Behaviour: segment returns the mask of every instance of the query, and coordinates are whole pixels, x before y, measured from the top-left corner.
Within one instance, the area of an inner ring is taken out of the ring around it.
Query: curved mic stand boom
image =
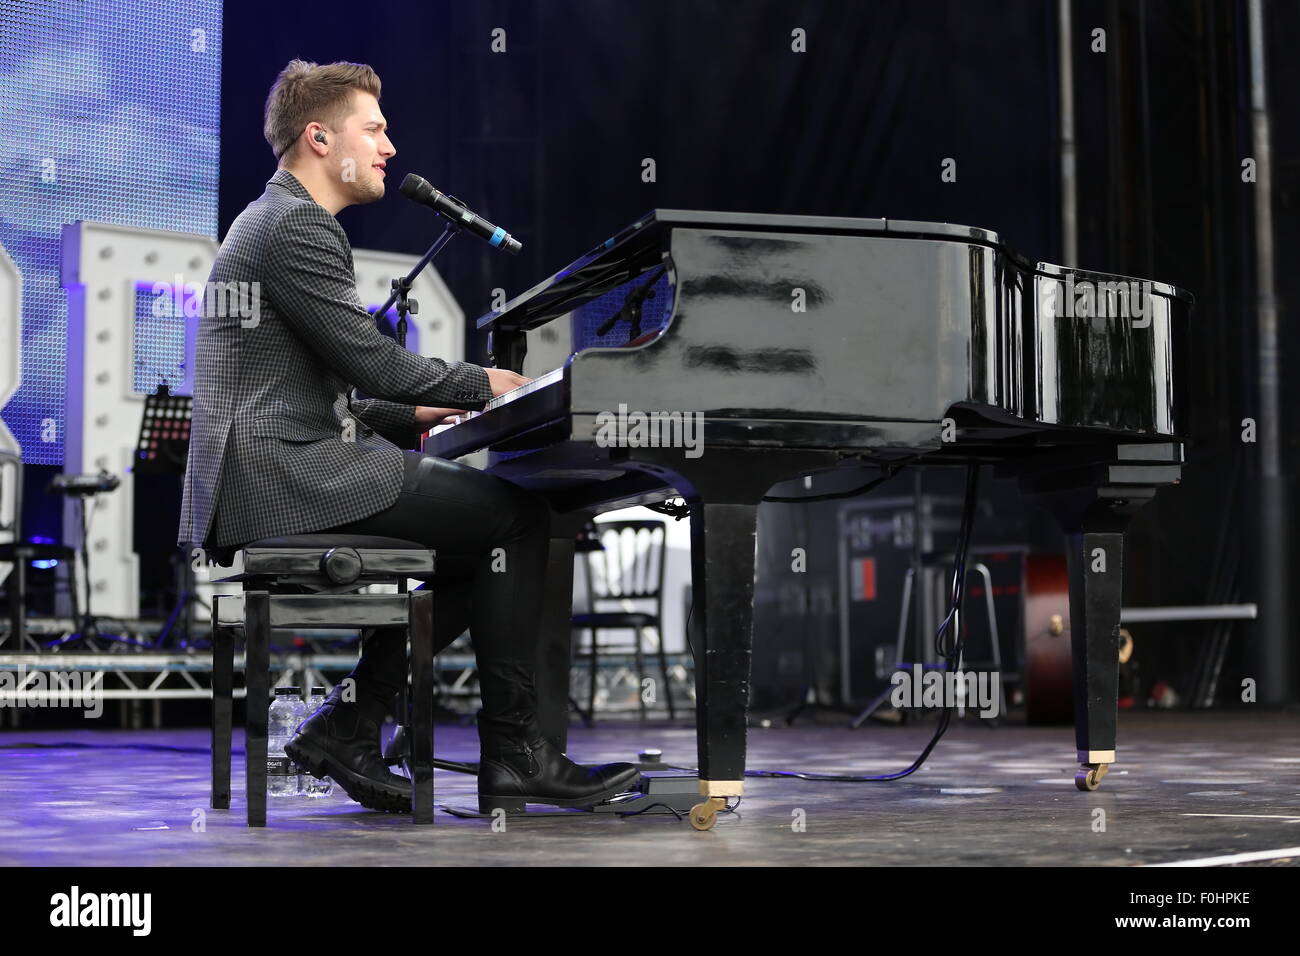
[[[458,224],[449,220],[442,233],[407,275],[403,277],[392,278],[391,282],[392,294],[376,311],[377,316],[385,316],[396,303],[398,316],[396,327],[397,342],[400,346],[405,347],[408,314],[418,314],[418,302],[408,296],[414,280],[461,228]]]
[[[392,278],[391,283],[392,292],[386,301],[376,310],[375,315],[381,317],[385,316],[396,303],[397,319],[395,326],[396,340],[399,346],[405,349],[408,327],[407,314],[418,314],[418,302],[409,296],[414,280],[460,229],[459,225],[449,220],[442,233],[406,276]],[[418,441],[411,444],[411,450],[417,450]]]

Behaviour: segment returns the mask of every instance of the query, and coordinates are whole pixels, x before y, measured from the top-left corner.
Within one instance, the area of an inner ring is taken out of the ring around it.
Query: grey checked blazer
[[[182,546],[225,547],[272,536],[321,530],[382,511],[397,500],[403,476],[402,452],[390,441],[415,437],[415,404],[480,409],[492,393],[485,370],[474,364],[421,357],[380,334],[356,292],[351,248],[343,229],[288,170],[278,169],[263,195],[238,215],[221,246],[210,276],[197,342],[192,428],[178,539]],[[258,315],[253,317],[215,301],[213,283],[257,283]],[[351,400],[354,386],[378,399]]]

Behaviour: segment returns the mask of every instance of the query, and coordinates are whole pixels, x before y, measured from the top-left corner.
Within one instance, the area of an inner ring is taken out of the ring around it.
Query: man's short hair
[[[351,112],[353,93],[358,90],[370,93],[379,98],[381,85],[379,76],[367,65],[342,61],[322,66],[315,63],[294,59],[281,71],[270,91],[265,105],[264,136],[279,160],[290,150],[308,123],[318,122],[332,130],[340,129],[344,120]]]

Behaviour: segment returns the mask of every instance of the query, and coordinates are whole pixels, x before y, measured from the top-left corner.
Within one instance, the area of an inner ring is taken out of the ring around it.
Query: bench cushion
[[[334,559],[345,558],[344,562],[333,564],[334,568],[356,566],[358,579],[370,582],[407,578],[428,579],[434,572],[434,552],[424,545],[404,539],[367,535],[313,533],[273,537],[250,542],[242,547],[244,566],[242,573],[225,579],[231,581],[290,575],[326,578],[321,562],[328,553],[335,552]]]
[[[262,539],[244,545],[242,550],[259,549],[319,549],[324,550],[337,547],[351,547],[357,550],[368,549],[395,550],[429,550],[426,546],[409,540],[370,535],[317,533],[281,536]]]

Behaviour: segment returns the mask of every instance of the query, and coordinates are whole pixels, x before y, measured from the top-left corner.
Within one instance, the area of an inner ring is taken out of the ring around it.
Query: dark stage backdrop
[[[392,188],[411,170],[464,200],[526,244],[514,259],[459,236],[437,264],[468,313],[486,312],[494,286],[516,295],[654,206],[941,220],[981,225],[999,232],[1031,256],[1051,257],[1057,250],[1053,21],[1045,4],[1027,4],[1012,18],[1000,2],[746,2],[566,0],[372,5],[358,18],[355,3],[266,4],[227,0],[222,119],[221,231],[260,190],[276,164],[261,135],[262,104],[276,73],[291,58],[365,61],[375,67],[384,82],[382,105],[398,152],[390,166]],[[390,189],[385,201],[339,215],[355,246],[419,252],[437,235],[434,218]],[[941,161],[957,160],[957,182],[940,182]],[[792,30],[806,30],[807,53],[792,52]],[[491,53],[493,29],[505,30],[506,52]],[[656,182],[642,182],[645,158],[655,161]]]
[[[219,224],[221,235],[274,171],[274,160],[261,135],[262,103],[277,72],[292,58],[370,62],[385,82],[382,103],[397,150],[389,183],[414,170],[520,238],[525,252],[512,259],[468,237],[456,238],[437,265],[471,319],[487,310],[494,287],[515,296],[654,206],[950,221],[989,228],[1031,257],[1060,262],[1056,3],[995,0],[743,0],[527,0],[358,5],[338,2],[268,4],[226,0]],[[1081,0],[1075,4],[1073,48],[1079,152],[1080,256],[1069,265],[1155,278],[1181,285],[1196,294],[1190,409],[1191,460],[1183,487],[1165,490],[1134,527],[1128,604],[1183,603],[1253,598],[1252,450],[1240,442],[1240,419],[1254,413],[1252,188],[1240,181],[1240,159],[1250,154],[1244,5],[1230,0]],[[1268,9],[1281,265],[1295,252],[1297,64],[1288,47],[1298,35],[1297,11],[1272,3]],[[421,253],[440,230],[433,216],[391,190],[385,201],[339,215],[355,246]],[[1147,629],[1143,641],[1144,676],[1189,672],[1211,631],[1196,627]],[[1237,629],[1227,683],[1249,670],[1248,629]],[[956,160],[956,182],[940,179],[944,159]],[[1106,30],[1106,52],[1092,51],[1095,28]],[[1286,355],[1296,347],[1284,301]],[[791,49],[795,29],[806,32],[806,53]],[[484,359],[483,341],[471,337],[470,359]],[[1285,467],[1292,474],[1296,437],[1290,435]],[[642,181],[645,159],[655,163],[655,182]],[[491,50],[496,30],[504,31],[505,52]]]

